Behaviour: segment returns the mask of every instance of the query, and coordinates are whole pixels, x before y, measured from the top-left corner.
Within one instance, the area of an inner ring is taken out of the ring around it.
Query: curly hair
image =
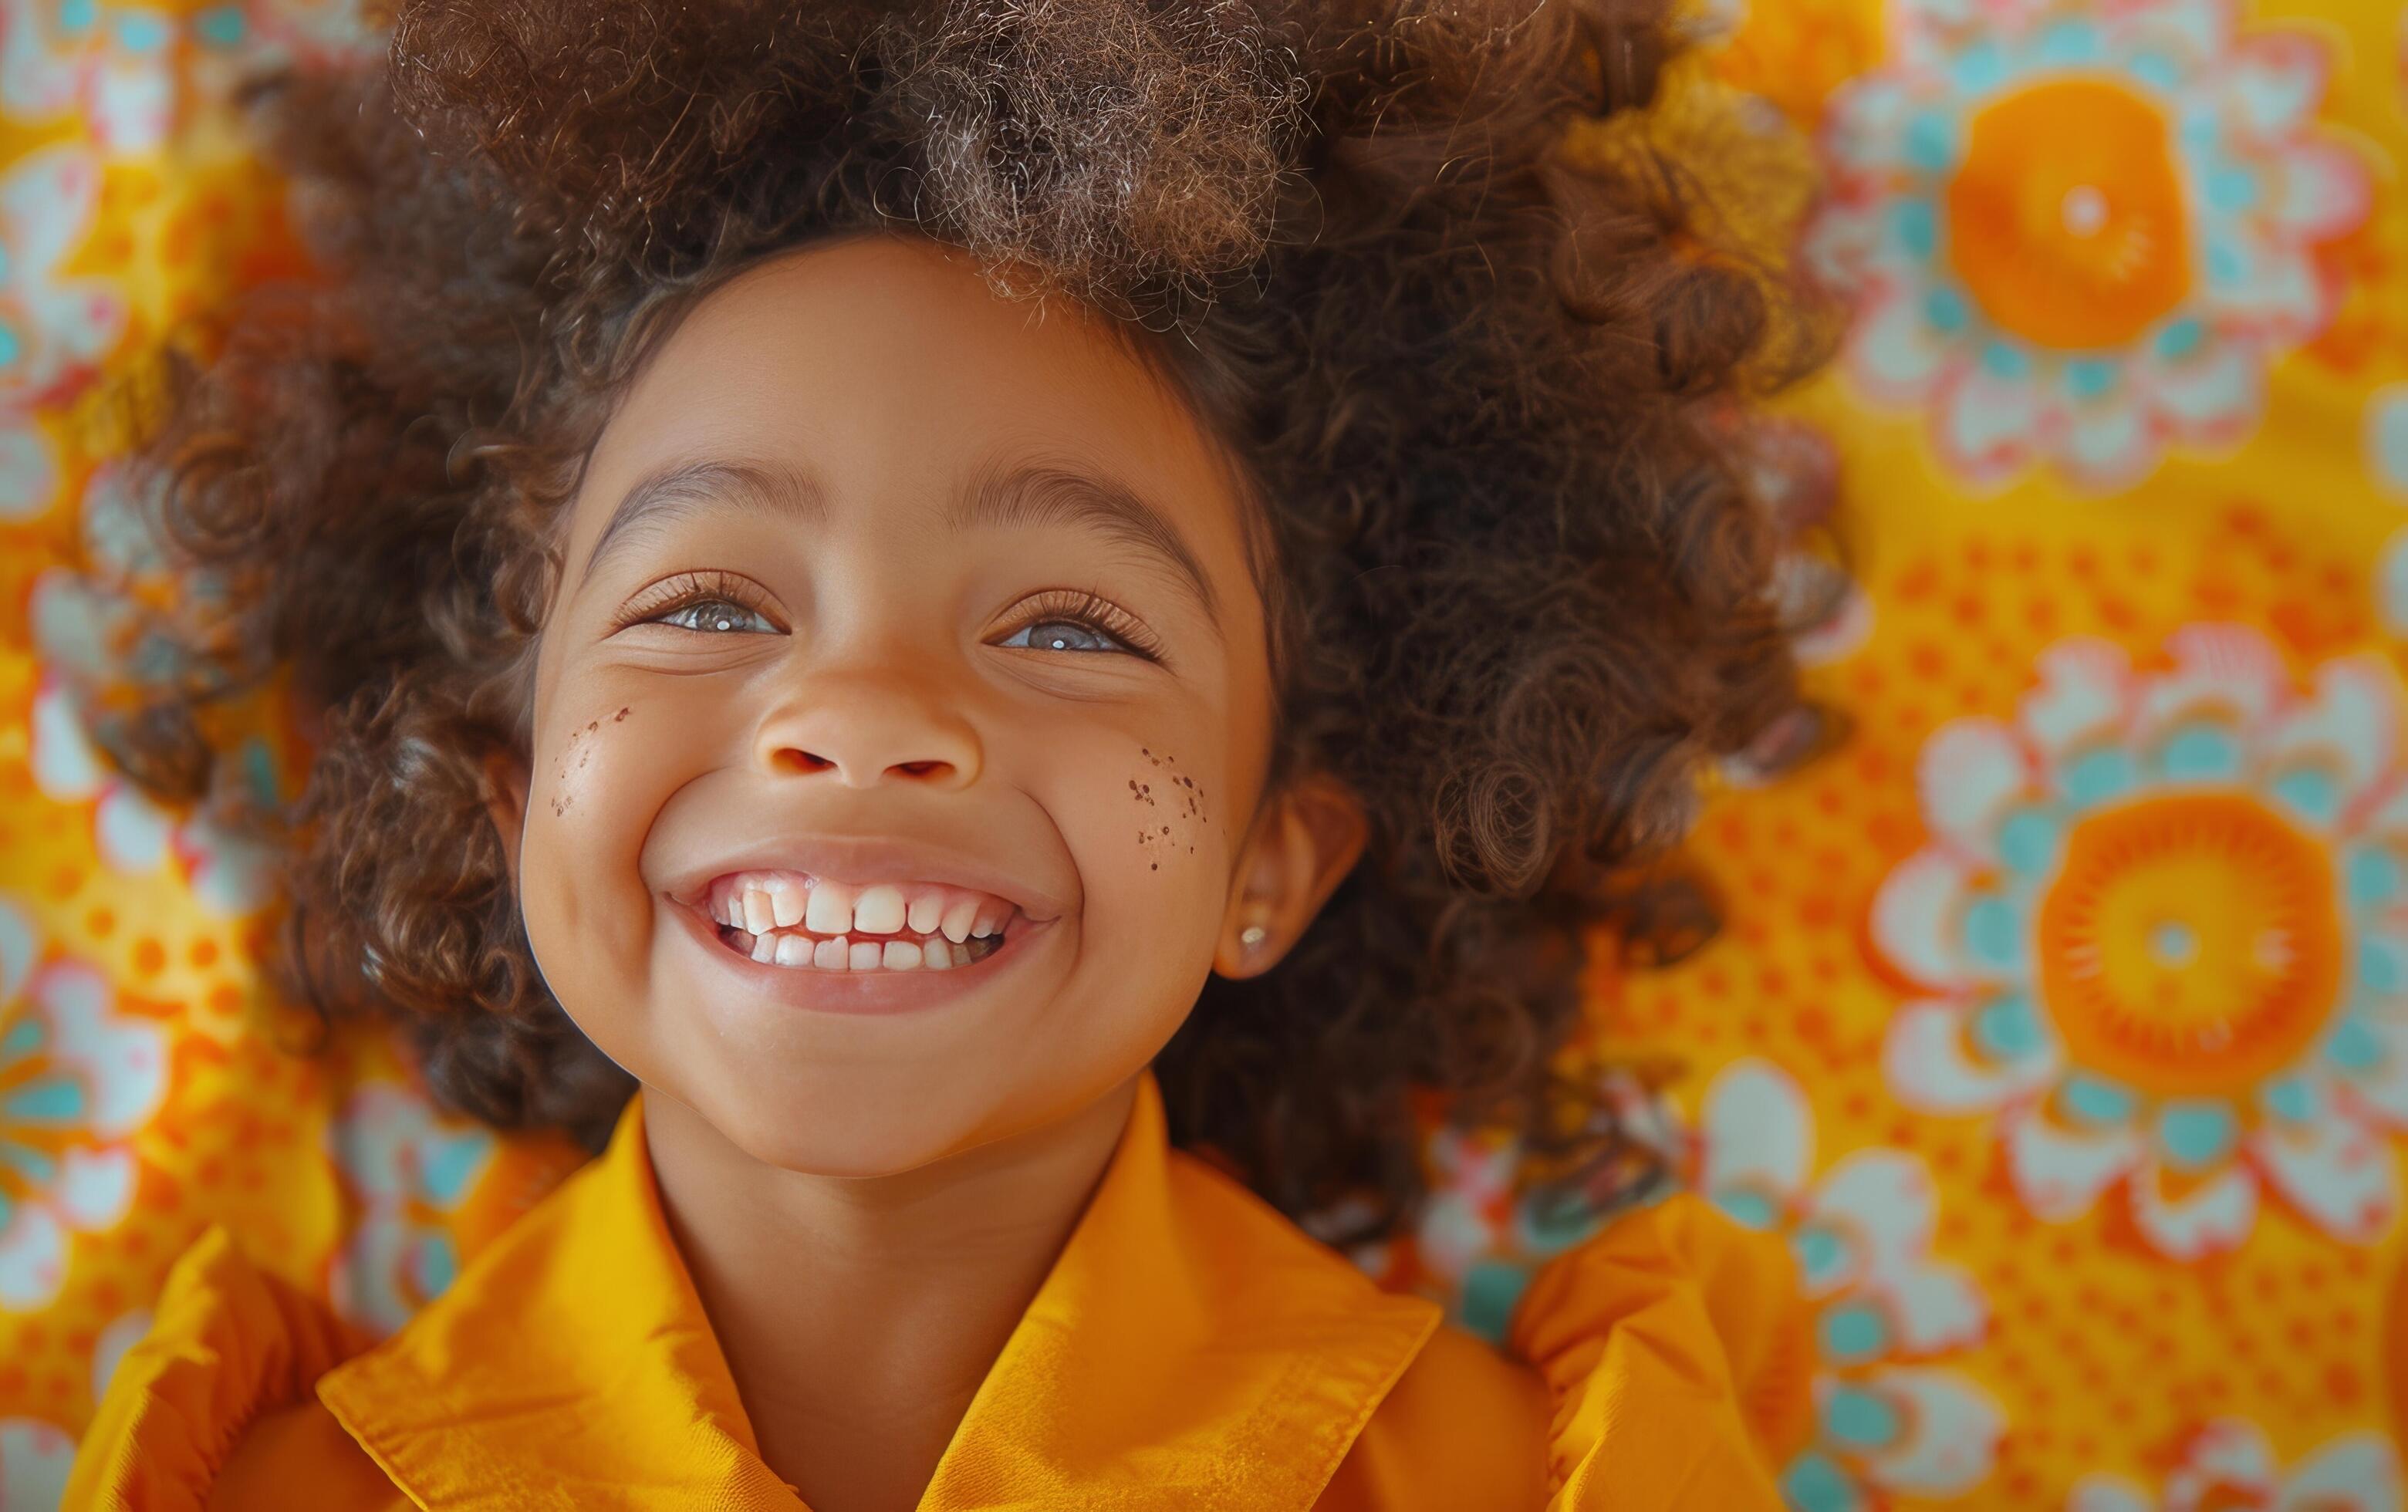
[[[285,673],[317,752],[300,796],[234,817],[274,839],[288,912],[269,970],[322,1018],[383,1016],[408,1027],[429,1086],[444,1104],[501,1127],[559,1126],[596,1148],[633,1085],[580,1035],[537,972],[486,805],[485,757],[530,750],[533,655],[560,566],[566,506],[610,401],[679,312],[754,261],[825,235],[896,227],[974,251],[1002,294],[1075,299],[1105,312],[1245,465],[1280,712],[1271,781],[1316,769],[1351,786],[1371,821],[1364,856],[1282,963],[1252,980],[1214,978],[1156,1063],[1176,1140],[1230,1167],[1282,1210],[1346,1243],[1395,1234],[1426,1191],[1416,1122],[1431,1097],[1460,1123],[1506,1121],[1538,1161],[1598,1199],[1629,1147],[1592,1080],[1565,1074],[1589,950],[1639,926],[1630,877],[1685,826],[1700,765],[1747,750],[1799,703],[1775,571],[1784,536],[1753,489],[1735,414],[1822,360],[1810,295],[1718,218],[1702,178],[1639,128],[1682,39],[1660,0],[984,0],[679,5],[663,0],[426,0],[397,14],[386,66],[265,80],[249,93],[319,274],[251,292],[206,360],[171,349],[138,451],[162,536],[194,591],[165,620],[177,666],[95,723],[95,739],[130,776],[169,800],[232,804],[208,707]]]

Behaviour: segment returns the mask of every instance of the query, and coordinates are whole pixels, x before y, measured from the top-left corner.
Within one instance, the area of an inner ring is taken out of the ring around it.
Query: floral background
[[[2390,0],[1709,0],[1705,89],[1738,97],[1754,131],[1818,159],[1828,191],[1800,219],[1799,254],[1855,301],[1833,370],[1782,405],[1777,435],[1834,488],[1852,592],[1811,645],[1813,686],[1842,736],[1777,779],[1734,763],[1687,857],[1729,917],[1703,949],[1644,975],[1598,969],[1591,1053],[1662,1071],[1618,1092],[1690,1186],[1790,1243],[1814,1315],[1813,1411],[1773,1446],[1799,1512],[1889,1507],[2400,1509],[2408,1411],[2408,17]],[[79,735],[76,708],[122,612],[79,587],[75,562],[136,567],[106,381],[165,330],[294,263],[276,185],[245,156],[225,101],[237,76],[267,59],[343,57],[378,45],[351,4],[0,0],[0,1512],[49,1512],[80,1427],[178,1249],[220,1220],[371,1330],[394,1328],[575,1162],[559,1141],[503,1139],[432,1109],[389,1046],[358,1034],[307,1055],[308,1024],[258,984],[266,920],[261,857],[117,782]],[[1442,1191],[1416,1233],[1355,1259],[1495,1337],[1535,1264],[1593,1231],[1517,1199],[1512,1147],[1454,1135],[1430,1143]],[[294,792],[308,756],[279,703],[264,696],[238,749],[260,792]]]

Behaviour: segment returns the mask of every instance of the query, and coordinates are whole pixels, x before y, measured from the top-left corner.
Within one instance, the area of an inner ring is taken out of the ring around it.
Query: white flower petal
[[[2305,764],[2333,774],[2342,785],[2334,796],[2337,808],[2346,809],[2379,778],[2388,774],[2398,748],[2400,715],[2398,680],[2382,659],[2369,653],[2329,661],[2317,668],[2313,694],[2276,724],[2268,740],[2267,761],[2276,781],[2286,769]]]
[[[2153,386],[2159,414],[2173,422],[2183,438],[2207,447],[2239,440],[2262,411],[2266,355],[2257,344],[2229,335],[2215,338],[2216,344],[2205,353],[2157,370]]]
[[[2361,1105],[2360,1109],[2396,1127],[2408,1127],[2408,1024],[2373,1014],[2355,1014],[2341,1031],[2361,1046],[2369,1035],[2380,1049],[2370,1064],[2356,1064],[2335,1074],[2349,1098]]]
[[[2275,1491],[2276,1462],[2270,1441],[2257,1423],[2237,1417],[2212,1419],[2183,1446],[2180,1469],[2175,1473],[2227,1484],[2255,1496],[2269,1497]]]
[[[116,1014],[114,987],[99,971],[78,961],[61,961],[37,975],[31,994],[52,1027],[52,1055],[79,1073],[93,1100],[82,1123],[95,1133],[111,1137],[125,1135],[145,1123],[165,1097],[167,1067],[164,1035],[154,1022]]]
[[[2043,756],[2053,758],[2077,746],[2121,731],[2131,678],[2129,657],[2111,642],[2071,637],[2050,647],[2037,658],[2038,686],[2022,700],[2019,725]]]
[[[1986,1305],[1980,1290],[1968,1271],[1954,1265],[1926,1262],[1910,1271],[1888,1289],[1900,1330],[1897,1351],[1904,1358],[1925,1357],[1979,1345],[1986,1331]]]
[[[2133,1221],[2155,1248],[2171,1259],[2187,1262],[2236,1248],[2246,1237],[2257,1218],[2258,1181],[2247,1168],[2236,1163],[2201,1182],[2181,1198],[2169,1197],[2164,1189],[2161,1173],[2154,1160],[2144,1160],[2134,1172],[2130,1186]]]
[[[2289,136],[2310,121],[2325,93],[2328,64],[2324,46],[2302,33],[2268,32],[2233,38],[2227,88],[2237,109],[2229,119],[2242,134],[2261,140],[2279,140]]]
[[[120,654],[112,648],[132,616],[131,603],[96,590],[92,582],[65,567],[46,569],[34,582],[27,607],[33,643],[43,664],[63,670],[70,678],[104,680],[116,671]],[[72,709],[76,698],[62,686],[50,692]]]
[[[2399,1210],[2399,1179],[2389,1148],[2355,1120],[2330,1115],[2301,1125],[2261,1124],[2249,1139],[2250,1151],[2280,1194],[2325,1232],[2350,1243],[2372,1244],[2388,1231]]]
[[[1898,78],[1871,73],[1853,80],[1833,97],[1822,150],[1834,174],[1852,177],[1862,176],[1877,183],[1886,181],[1892,172],[1907,165],[1899,151],[1906,139],[1905,125],[1916,104]]]
[[[1870,397],[1881,403],[1902,405],[1918,404],[1932,386],[1945,361],[1948,344],[1929,325],[1915,286],[1901,284],[1885,287],[1873,295],[1851,335],[1849,353],[1852,374]]]
[[[1906,1004],[1895,1013],[1884,1047],[1884,1076],[1900,1104],[1923,1112],[1959,1113],[1993,1110],[2045,1087],[2058,1076],[2058,1051],[2053,1041],[2040,1053],[1996,1064],[1971,1055],[1966,1035],[1967,1009],[1952,1002],[1924,1001]]]
[[[1496,1248],[1498,1236],[1490,1223],[1456,1191],[1442,1189],[1430,1194],[1415,1234],[1417,1256],[1431,1271],[1442,1277],[1459,1280],[1476,1262]]]
[[[1867,1459],[1867,1478],[1887,1491],[1919,1496],[1948,1497],[1971,1489],[1989,1476],[2006,1419],[1998,1406],[1959,1372],[1924,1367],[1893,1366],[1872,1371],[1867,1383],[1873,1389],[1906,1405],[1905,1418],[1914,1429],[1897,1446]]]
[[[2001,481],[2022,466],[2030,455],[2034,439],[2051,407],[2037,385],[2029,379],[1992,377],[1977,360],[1954,370],[1942,378],[1934,397],[1937,441],[1953,466],[1970,481],[1985,484]]]
[[[1899,1150],[1876,1148],[1854,1151],[1835,1164],[1808,1198],[1807,1220],[1852,1238],[1858,1265],[1856,1274],[1842,1278],[1885,1284],[1904,1277],[1928,1252],[1935,1223],[1935,1202],[1929,1178],[1921,1160]]]
[[[2369,836],[2386,836],[2408,840],[2408,782],[2402,782],[2378,802],[2372,812],[2363,817],[2359,826],[2360,831]],[[2403,533],[2401,541],[2403,568],[2408,568],[2408,533]],[[2408,571],[2403,571],[2403,578],[2408,578]]]
[[[2363,414],[2363,449],[2365,467],[2379,486],[2395,496],[2408,497],[2408,382],[2394,382],[2376,389],[2366,400]]]
[[[92,560],[107,567],[111,578],[147,573],[165,565],[153,506],[164,492],[164,485],[154,478],[144,483],[138,495],[129,475],[136,470],[122,458],[111,458],[96,466],[83,486],[79,510],[85,548]]]
[[[2202,714],[2235,726],[2244,740],[2254,735],[2280,705],[2288,687],[2282,655],[2262,632],[2246,624],[2196,623],[2178,628],[2166,641],[2173,666],[2145,680],[2134,696],[2135,738],[2143,742]]]
[[[2134,28],[2133,45],[2153,44],[2173,50],[2186,73],[2192,73],[2219,62],[2231,42],[2230,8],[2219,0],[2150,0],[2130,7],[2128,23]]]
[[[2139,1134],[2128,1125],[2081,1133],[2060,1125],[2036,1109],[2026,1109],[2005,1119],[2004,1134],[2010,1177],[2026,1205],[2038,1217],[2054,1221],[2070,1220],[2090,1211],[2101,1191],[2140,1163],[2143,1151]]]
[[[2157,458],[2158,444],[2144,420],[2142,408],[2125,390],[2114,395],[2085,406],[2070,413],[2062,449],[2070,468],[2096,487],[2145,476]]]
[[[2303,242],[2324,241],[2347,234],[2363,222],[2369,211],[2372,185],[2362,160],[2339,142],[2305,136],[2288,143],[2280,159],[2282,173],[2272,206],[2273,222],[2280,231]]]
[[[29,1312],[50,1302],[63,1280],[66,1235],[56,1215],[47,1206],[35,1202],[19,1202],[10,1210],[8,1220],[0,1230],[0,1307]]]
[[[104,1230],[116,1224],[131,1206],[136,1166],[130,1153],[122,1148],[89,1149],[70,1147],[60,1157],[60,1175],[50,1195],[61,1216],[71,1227],[87,1233]]]
[[[32,1418],[0,1419],[0,1508],[43,1512],[61,1506],[76,1448],[75,1441],[59,1426]]]
[[[1874,624],[1875,611],[1870,597],[1853,584],[1848,585],[1839,602],[1820,622],[1798,634],[1791,643],[1801,666],[1819,666],[1843,659],[1869,642]]]
[[[115,785],[103,795],[94,814],[96,845],[103,862],[116,876],[139,877],[156,870],[165,858],[171,823],[168,814],[139,791],[126,785]]]
[[[1893,964],[1916,980],[1929,987],[1945,988],[1966,981],[1971,975],[1959,943],[1970,879],[1967,863],[1943,849],[1928,848],[1905,859],[1883,879],[1873,900],[1870,922],[1873,942]]]
[[[29,765],[36,786],[45,797],[63,804],[88,800],[99,791],[106,778],[98,752],[93,748],[78,719],[73,699],[62,689],[54,687],[35,695],[31,714],[31,753]]]
[[[2021,743],[2005,724],[1988,718],[1963,718],[1942,725],[1926,743],[1917,763],[1916,779],[1922,809],[1930,827],[1954,842],[1969,857],[1985,856],[1993,849],[1993,832],[2001,810],[2031,785],[2030,764]]]
[[[2066,1502],[2065,1512],[2160,1512],[2157,1501],[2143,1489],[2121,1477],[2091,1474],[2073,1484]]]
[[[2402,1505],[2401,1474],[2397,1452],[2385,1434],[2363,1431],[2333,1439],[2294,1468],[2281,1482],[2274,1512],[2332,1512],[2344,1507],[2350,1512],[2399,1512]]]
[[[104,1396],[109,1382],[127,1350],[147,1334],[153,1318],[152,1310],[146,1306],[122,1314],[102,1329],[96,1338],[93,1351],[91,1391],[95,1402]]]
[[[414,1315],[419,1303],[403,1287],[411,1228],[404,1216],[393,1210],[371,1208],[357,1220],[351,1237],[330,1267],[330,1299],[339,1315],[380,1338],[391,1334]]]
[[[0,216],[7,221],[13,264],[25,272],[49,269],[81,245],[94,216],[102,171],[102,157],[79,144],[65,142],[24,154],[0,180]]]
[[[2288,344],[2311,335],[2329,321],[2333,292],[2304,247],[2287,243],[2258,241],[2249,254],[2250,278],[2239,286],[2219,292],[2211,303],[2223,317],[2246,321],[2250,329],[2267,333],[2267,339]],[[2263,360],[2262,356],[2249,364],[2255,369]]]
[[[12,419],[13,423],[0,423],[0,521],[36,521],[50,510],[50,505],[58,496],[58,464],[50,456],[50,440],[28,419]]]
[[[273,860],[265,848],[232,833],[203,815],[189,820],[178,833],[179,849],[193,860],[192,882],[194,898],[222,918],[239,919],[262,907],[272,891]]]
[[[2394,635],[2408,636],[2408,528],[2394,532],[2380,549],[2373,571],[2373,597],[2384,626]],[[2399,485],[2402,492],[2408,492],[2408,480]]]
[[[1703,1144],[1699,1186],[1710,1196],[1729,1191],[1757,1191],[1783,1208],[1802,1189],[1813,1160],[1814,1134],[1813,1112],[1794,1077],[1766,1060],[1753,1057],[1732,1063],[1715,1076],[1705,1095],[1699,1120]]]
[[[406,1153],[432,1132],[435,1119],[424,1102],[399,1083],[371,1080],[355,1087],[325,1131],[329,1150],[351,1188],[370,1205],[396,1205],[406,1201],[409,1188]]]

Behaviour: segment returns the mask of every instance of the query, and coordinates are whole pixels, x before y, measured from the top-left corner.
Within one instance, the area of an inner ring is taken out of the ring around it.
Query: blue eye
[[[728,572],[684,573],[659,585],[660,590],[621,612],[613,620],[612,634],[641,624],[658,624],[711,635],[753,632],[753,625],[770,634],[783,633],[758,606],[760,591],[748,580]]]
[[[1101,651],[1126,650],[1131,649],[1102,628],[1082,620],[1050,617],[1029,622],[999,644],[1051,650]]]
[[[1121,607],[1093,592],[1053,590],[1035,597],[1019,627],[1004,639],[994,644],[1006,647],[1082,654],[1119,653],[1154,663],[1164,661],[1160,646],[1148,628]]]
[[[649,622],[657,622],[712,635],[733,633],[742,628],[748,619],[773,634],[776,630],[756,611],[726,600],[713,597],[697,597],[678,605],[662,613],[648,617]],[[690,616],[694,622],[686,622]]]

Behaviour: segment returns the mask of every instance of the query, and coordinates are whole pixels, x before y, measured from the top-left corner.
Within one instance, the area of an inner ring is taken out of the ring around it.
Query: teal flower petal
[[[2168,1104],[2158,1114],[2157,1140],[2176,1168],[2193,1172],[2215,1164],[2230,1154],[2238,1140],[2239,1126],[2230,1109],[2219,1102],[2198,1101]]]

